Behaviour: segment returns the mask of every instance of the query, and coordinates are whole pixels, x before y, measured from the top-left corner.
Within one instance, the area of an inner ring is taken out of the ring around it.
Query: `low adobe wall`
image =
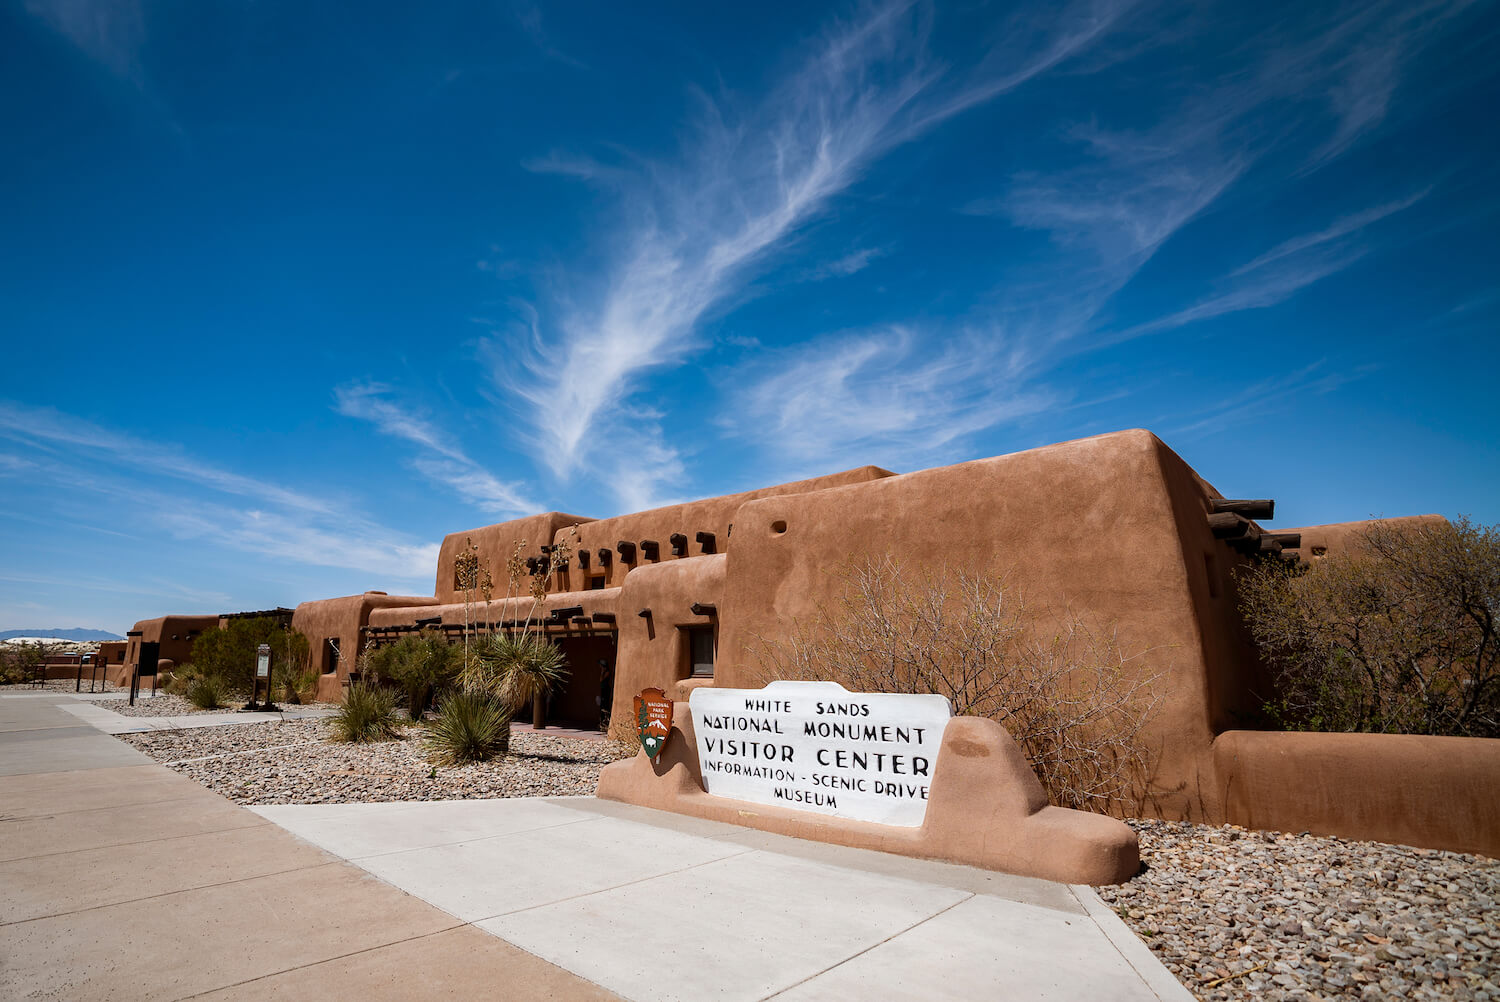
[[[614,763],[602,770],[596,796],[811,840],[956,863],[1069,883],[1109,884],[1126,881],[1139,870],[1138,840],[1121,820],[1050,806],[1045,793],[1014,740],[998,723],[984,718],[956,717],[948,721],[934,770],[924,822],[916,828],[877,824],[708,795],[703,786],[691,709],[686,701],[674,704],[672,732],[657,761],[640,752],[631,760]]]
[[[1244,827],[1330,835],[1351,839],[1381,841],[1500,857],[1500,740],[1406,735],[1302,732],[1227,731],[1216,738],[1213,749],[1226,822]]]

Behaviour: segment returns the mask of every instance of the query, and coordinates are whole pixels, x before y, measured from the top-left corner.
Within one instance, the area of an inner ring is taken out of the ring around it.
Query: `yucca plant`
[[[458,690],[452,692],[440,701],[435,718],[428,724],[425,745],[440,764],[453,765],[505,757],[509,749],[511,711],[503,702],[490,694]]]
[[[522,632],[492,634],[481,638],[462,676],[462,688],[468,692],[489,694],[515,712],[531,702],[534,707],[534,723],[539,726],[545,723],[545,695],[553,689],[564,684],[570,676],[566,658],[559,647],[537,634]]]
[[[389,739],[400,734],[396,718],[396,693],[371,682],[358,681],[351,684],[345,693],[338,710],[331,719],[334,740],[346,742],[371,742]]]

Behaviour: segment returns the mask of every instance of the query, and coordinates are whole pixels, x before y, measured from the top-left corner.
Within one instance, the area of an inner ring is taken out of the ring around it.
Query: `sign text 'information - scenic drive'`
[[[700,688],[691,692],[690,703],[705,789],[712,795],[890,825],[920,827],[944,730],[952,711],[943,696],[849,692],[836,683],[777,681],[760,690]]]

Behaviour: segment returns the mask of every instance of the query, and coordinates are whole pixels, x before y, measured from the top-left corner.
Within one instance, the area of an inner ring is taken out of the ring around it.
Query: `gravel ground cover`
[[[155,696],[138,697],[135,706],[129,705],[128,701],[116,700],[99,701],[95,704],[125,716],[135,717],[156,716],[177,716],[203,714],[235,713],[246,697],[242,695],[230,699],[231,705],[211,710],[200,709],[183,697],[159,691]]]
[[[517,731],[512,734],[510,756],[501,761],[446,767],[428,762],[418,729],[409,727],[403,739],[367,744],[329,742],[330,724],[323,720],[299,720],[123,735],[118,737],[160,762],[242,805],[341,803],[482,798],[593,795],[602,766],[630,753],[618,742],[584,740]]]
[[[1500,1000],[1500,910],[1500,861],[1470,855],[1340,839],[1158,821],[1130,821],[1139,836],[1145,870],[1130,882],[1097,890],[1166,965],[1199,999],[1421,999]]]

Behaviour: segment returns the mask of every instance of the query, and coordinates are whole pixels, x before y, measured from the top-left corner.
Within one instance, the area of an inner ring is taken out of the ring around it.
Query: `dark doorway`
[[[599,729],[602,721],[608,714],[612,696],[616,649],[615,637],[611,631],[594,634],[562,638],[556,641],[567,659],[570,676],[564,686],[553,692],[548,704],[547,723],[559,726],[590,730]]]

